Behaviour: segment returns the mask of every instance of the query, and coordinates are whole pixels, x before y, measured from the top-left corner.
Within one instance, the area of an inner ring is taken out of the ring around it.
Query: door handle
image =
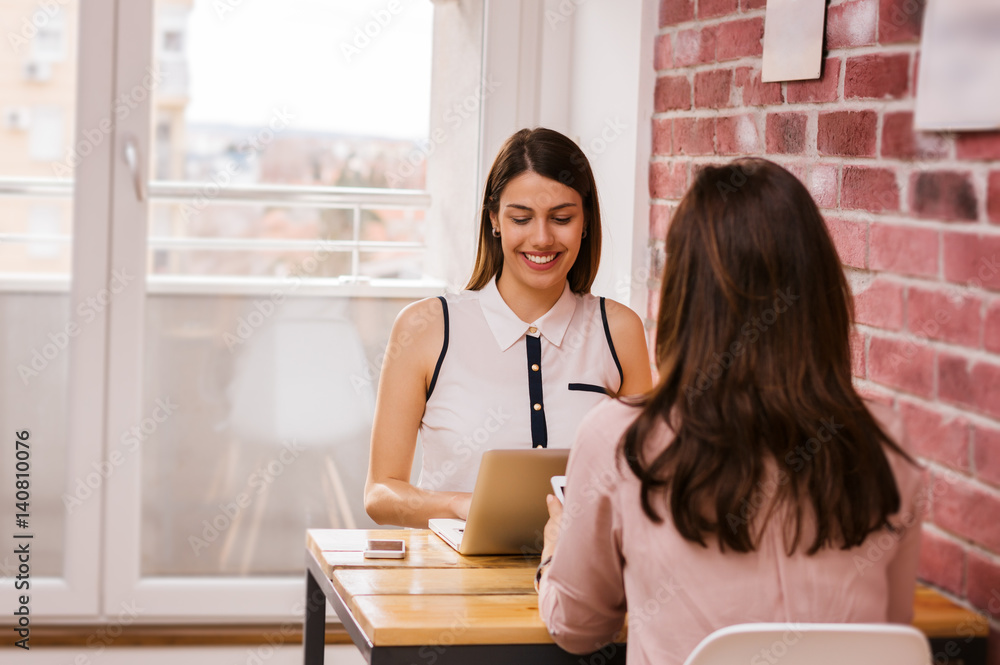
[[[134,135],[129,133],[124,136],[123,154],[125,161],[129,168],[133,183],[137,201],[142,202],[146,199],[145,185],[141,170],[138,145]]]

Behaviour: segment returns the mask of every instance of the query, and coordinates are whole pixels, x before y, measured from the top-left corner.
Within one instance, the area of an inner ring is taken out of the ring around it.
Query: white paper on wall
[[[996,0],[928,0],[924,15],[914,123],[916,128],[922,130],[976,130],[1000,128],[1000,2]]]
[[[821,72],[826,0],[767,0],[765,17],[762,67],[762,82],[770,82],[819,78]]]

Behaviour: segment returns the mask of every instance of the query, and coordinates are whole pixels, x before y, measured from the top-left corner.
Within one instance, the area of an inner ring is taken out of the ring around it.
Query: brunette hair
[[[589,293],[599,266],[601,250],[601,220],[595,181],[589,162],[579,146],[563,134],[547,128],[521,129],[509,137],[500,150],[491,168],[484,190],[477,254],[473,273],[465,289],[478,291],[503,271],[503,253],[500,239],[492,236],[491,213],[498,214],[501,194],[511,180],[527,172],[533,172],[573,188],[581,197],[584,215],[584,233],[578,255],[567,276],[571,290],[575,293]]]
[[[663,521],[653,504],[656,495],[668,505],[675,525],[683,538],[706,546],[706,536],[716,536],[721,550],[753,551],[769,518],[782,513],[786,551],[792,555],[806,531],[815,534],[807,552],[812,555],[824,547],[850,548],[861,544],[869,533],[890,525],[887,518],[900,509],[900,496],[885,450],[889,449],[912,461],[879,426],[852,385],[849,335],[854,303],[836,251],[815,202],[800,181],[782,167],[763,159],[742,159],[725,166],[703,168],[681,202],[669,225],[656,337],[656,356],[660,377],[657,386],[641,402],[641,413],[622,438],[621,450],[628,465],[641,482],[641,505],[646,515],[656,523]],[[665,423],[676,436],[660,453],[644,453],[645,445]],[[765,486],[772,495],[762,503],[760,493]],[[776,465],[778,482],[767,482]],[[763,503],[761,522],[753,517]]]

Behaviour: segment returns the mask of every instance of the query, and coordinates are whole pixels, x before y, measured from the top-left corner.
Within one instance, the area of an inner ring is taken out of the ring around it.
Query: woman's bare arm
[[[426,491],[409,483],[415,450],[417,435],[426,404],[425,395],[443,343],[444,329],[442,306],[438,299],[427,299],[408,306],[399,314],[393,326],[381,371],[372,433],[369,468],[365,491],[365,509],[376,523],[425,528],[430,518],[449,517],[466,518],[471,497],[468,493]]]
[[[638,395],[646,392],[652,388],[652,379],[649,355],[644,328],[640,317],[630,308],[608,298],[605,302],[609,328],[616,353],[622,368],[623,378],[620,395]]]

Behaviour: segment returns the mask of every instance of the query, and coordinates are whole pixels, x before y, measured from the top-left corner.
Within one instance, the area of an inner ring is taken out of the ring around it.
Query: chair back
[[[726,627],[714,632],[704,639],[686,659],[685,665],[753,665],[769,663],[784,665],[881,665],[928,665],[933,660],[929,644],[924,634],[911,626],[893,624],[751,623]]]

